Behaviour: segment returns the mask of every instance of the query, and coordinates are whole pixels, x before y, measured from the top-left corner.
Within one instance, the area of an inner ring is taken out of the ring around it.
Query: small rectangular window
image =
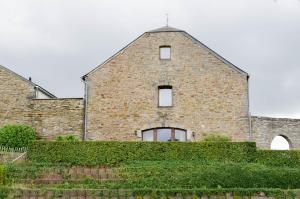
[[[168,86],[169,87],[159,87],[159,106],[162,107],[167,107],[172,106],[172,87]]]
[[[162,46],[164,47],[160,47],[160,59],[171,59],[171,47],[167,46]]]

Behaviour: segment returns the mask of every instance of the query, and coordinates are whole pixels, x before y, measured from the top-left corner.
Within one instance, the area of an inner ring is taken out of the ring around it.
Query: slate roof
[[[168,26],[166,26],[152,30],[146,32],[152,33],[159,32],[184,32],[184,31],[179,29]]]
[[[24,77],[20,75],[5,67],[1,65],[0,64],[0,68],[2,68],[9,73],[14,75],[15,76],[31,85],[35,88],[36,88],[40,91],[47,95],[51,98],[57,98],[56,96],[40,86],[36,84],[31,81],[30,81]]]

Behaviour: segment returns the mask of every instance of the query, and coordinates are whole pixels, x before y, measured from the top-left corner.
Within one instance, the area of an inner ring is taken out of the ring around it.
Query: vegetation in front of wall
[[[300,168],[300,150],[257,150],[256,155],[255,162],[266,165],[272,166],[276,166],[283,167],[283,166],[288,167],[296,167]]]
[[[249,163],[218,163],[200,162],[194,161],[190,162],[186,161],[181,161],[171,162],[163,161],[161,162],[135,162],[130,164],[124,165],[120,171],[121,179],[126,179],[124,183],[128,186],[139,188],[147,187],[150,188],[189,188],[198,187],[215,188],[219,187],[228,188],[232,188],[236,187],[243,188],[258,188],[262,187],[271,188],[280,188],[284,189],[293,188],[293,189],[300,188],[300,168],[276,167],[272,167],[259,164]]]
[[[76,188],[87,189],[123,189],[143,188],[156,189],[181,189],[206,188],[214,189],[215,188],[257,188],[266,187],[264,188],[296,189],[300,188],[300,168],[274,167],[251,163],[220,163],[193,161],[143,161],[124,164],[113,170],[115,176],[119,178],[111,178],[109,177],[104,180],[92,178],[89,174],[73,181],[70,175],[69,170],[72,166],[29,164],[11,164],[6,166],[4,179],[7,184],[34,182],[29,180],[38,179],[44,174],[48,174],[54,171],[61,175],[61,180],[58,184],[50,185],[46,184],[47,187],[53,187],[63,189],[72,189]],[[43,183],[34,184],[30,183],[33,188],[39,188],[46,187]]]
[[[66,136],[58,136],[56,139],[56,141],[63,142],[75,142],[80,141],[79,138],[73,135],[68,135]]]
[[[5,165],[0,164],[0,186],[5,184],[6,182],[6,169]]]
[[[0,187],[0,199],[5,199],[9,198],[9,194],[14,191],[10,190],[12,189],[7,187],[1,186]]]
[[[231,140],[231,138],[225,135],[219,134],[203,134],[203,141],[214,142],[230,142]]]
[[[25,197],[35,197],[43,195],[47,195],[48,198],[70,198],[70,195],[77,197],[83,196],[87,197],[116,198],[142,198],[145,196],[152,198],[167,198],[171,197],[182,198],[190,197],[196,199],[206,197],[216,197],[221,198],[229,196],[233,196],[233,198],[247,197],[254,196],[263,196],[277,198],[296,198],[296,195],[293,190],[268,189],[266,188],[253,189],[249,188],[245,189],[238,188],[224,189],[225,188],[209,189],[204,188],[196,189],[198,188],[190,189],[149,189],[145,188],[141,189],[119,190],[95,189],[81,190],[83,189],[74,189],[70,190],[62,189],[49,188],[41,189],[20,189],[4,187],[0,187],[0,199],[4,198]]]
[[[10,124],[8,125],[4,125],[4,126],[0,128],[0,146],[2,146],[12,148],[18,148],[27,147],[29,143],[30,143],[36,139],[36,134],[35,130],[31,127],[26,125],[16,124]]]
[[[92,141],[83,142],[73,141],[68,142],[52,141],[36,141],[29,145],[28,156],[29,161],[51,164],[61,163],[74,165],[99,166],[115,166],[132,161],[148,161],[179,160],[189,161],[191,160],[213,162],[250,162],[273,166],[300,167],[300,150],[283,151],[269,150],[256,150],[255,143],[249,142],[238,142],[216,141],[184,143],[180,142],[130,142],[100,141],[96,142]]]
[[[130,190],[136,197],[147,195],[155,197],[176,195],[197,196],[209,194],[214,195],[221,195],[226,192],[234,193],[240,196],[248,196],[262,192],[275,194],[279,197],[295,198],[295,189],[300,189],[300,151],[282,151],[256,150],[255,143],[246,142],[213,141],[188,143],[142,142],[94,142],[64,141],[37,141],[29,144],[28,155],[29,162],[21,164],[6,164],[1,175],[0,166],[0,181],[7,186],[13,187],[17,185],[26,189],[51,190],[61,196],[65,190],[98,190],[94,193],[103,194],[107,189],[109,193],[114,190]],[[118,179],[107,178],[103,180],[89,176],[89,169],[97,167],[106,170],[113,167]],[[60,175],[59,182],[55,184],[42,183],[31,179],[39,179],[44,173],[48,174],[54,171]],[[69,169],[76,166],[87,170],[87,175],[74,180],[70,175]],[[281,191],[291,189],[293,191]]]
[[[106,141],[67,142],[64,143],[51,141],[36,141],[29,145],[27,156],[29,160],[34,162],[55,163],[66,163],[74,165],[87,165],[91,166],[96,165],[119,165],[122,163],[139,160],[142,161],[181,160],[187,161],[192,160],[210,161],[231,162],[249,162],[253,161],[255,157],[256,147],[255,143],[251,142],[188,142],[184,143],[180,142],[128,142]]]
[[[7,184],[20,183],[29,181],[34,180],[40,178],[43,174],[47,174],[52,171],[54,170],[62,172],[65,169],[69,167],[66,165],[59,165],[39,164],[31,164],[25,163],[17,164],[9,163],[5,165],[5,181]]]

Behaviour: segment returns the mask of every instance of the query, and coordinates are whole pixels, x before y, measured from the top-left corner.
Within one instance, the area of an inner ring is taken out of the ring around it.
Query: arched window
[[[187,131],[183,129],[173,128],[155,128],[153,129],[149,129],[142,131],[142,140],[145,141],[183,141],[181,142],[187,141]]]
[[[274,137],[271,143],[271,149],[274,150],[288,150],[292,147],[291,146],[289,139],[285,136],[279,135]]]

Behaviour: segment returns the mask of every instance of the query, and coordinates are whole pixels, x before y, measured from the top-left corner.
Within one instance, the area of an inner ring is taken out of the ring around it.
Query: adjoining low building
[[[75,135],[82,138],[84,112],[83,99],[81,98],[60,99],[46,90],[34,83],[30,80],[23,77],[3,66],[0,66],[0,126],[7,124],[24,124],[33,126],[37,130],[39,137],[50,139],[57,137],[59,135]]]
[[[41,137],[51,139],[63,134],[68,135],[73,134],[86,140],[170,141],[199,141],[207,134],[221,134],[230,137],[235,141],[255,140],[260,148],[269,148],[273,136],[280,135],[285,137],[293,148],[300,148],[300,124],[298,120],[251,117],[249,111],[249,92],[248,85],[249,75],[222,57],[186,32],[169,26],[146,32],[125,47],[103,63],[82,77],[85,84],[85,97],[76,99],[59,99],[43,89],[3,67],[0,67],[1,76],[0,94],[5,97],[0,98],[0,124],[11,123],[23,123],[33,125]],[[41,97],[49,99],[36,99]]]

